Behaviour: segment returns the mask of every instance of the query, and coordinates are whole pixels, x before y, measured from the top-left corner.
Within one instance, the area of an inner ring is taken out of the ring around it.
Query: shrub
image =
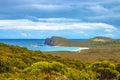
[[[79,71],[74,69],[69,69],[68,76],[68,80],[97,80],[96,73],[90,70],[83,70]]]
[[[120,64],[117,64],[116,67],[116,69],[119,73],[120,71]]]
[[[10,60],[5,57],[4,57],[0,59],[0,73],[6,72],[10,72],[11,71],[12,73],[12,68]]]
[[[99,73],[98,78],[101,80],[108,79],[106,80],[111,80],[116,79],[118,73],[115,69],[115,65],[109,63],[105,61],[101,62],[96,62],[91,65],[90,68],[94,71],[98,73]]]
[[[44,79],[50,78],[51,79],[60,77],[65,76],[63,75],[67,72],[67,68],[64,64],[57,62],[51,62],[53,63],[45,62],[38,62],[31,65],[31,66],[23,70],[23,73],[25,73],[29,74],[33,76],[33,75],[37,77],[41,75],[42,74],[41,78],[42,77]]]
[[[117,80],[120,80],[120,74],[117,75]]]

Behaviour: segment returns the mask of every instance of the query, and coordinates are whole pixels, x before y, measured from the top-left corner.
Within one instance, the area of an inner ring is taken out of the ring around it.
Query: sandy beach
[[[89,49],[88,47],[81,47],[77,50],[74,51],[79,52],[82,50]]]

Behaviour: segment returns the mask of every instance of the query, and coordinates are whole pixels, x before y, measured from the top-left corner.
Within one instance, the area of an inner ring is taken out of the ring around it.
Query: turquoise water
[[[79,50],[79,47],[64,47],[52,46],[44,45],[44,41],[46,40],[43,39],[0,39],[0,43],[1,42],[12,45],[17,45],[23,47],[25,47],[31,50],[35,50],[46,51],[72,51]],[[82,41],[80,40],[73,40],[76,41]]]

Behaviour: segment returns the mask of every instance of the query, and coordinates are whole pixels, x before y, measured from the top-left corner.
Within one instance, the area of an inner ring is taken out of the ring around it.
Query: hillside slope
[[[91,62],[98,61],[102,61],[106,60],[111,62],[114,63],[119,63],[120,61],[120,40],[112,40],[105,42],[101,42],[101,39],[99,43],[99,41],[92,42],[91,40],[90,46],[91,46],[92,43],[92,47],[90,47],[91,48],[86,50],[82,50],[79,52],[71,52],[63,51],[49,52],[46,53],[54,55],[56,56],[59,56],[63,58],[68,58],[76,60],[80,60],[82,62]]]
[[[64,45],[69,46],[73,46],[77,44],[78,43],[65,38],[56,36],[52,36],[54,37],[48,38],[46,39],[45,42],[46,45],[55,46],[66,46]]]
[[[105,37],[99,37],[101,36],[93,38],[83,41],[78,41],[80,42],[76,41],[78,42],[74,41],[64,38],[56,36],[52,36],[54,37],[48,38],[46,39],[44,44],[52,46],[73,46],[86,47],[92,47],[98,45],[110,43],[114,41],[113,39]]]
[[[83,63],[77,60],[73,60],[65,58],[65,59],[56,56],[52,56],[48,54],[43,54],[42,52],[38,51],[32,51],[22,47],[9,45],[1,43],[0,44],[0,80],[118,80],[120,79],[119,74],[120,76],[120,64],[114,65],[116,64],[112,64],[106,61],[90,63],[89,64]]]

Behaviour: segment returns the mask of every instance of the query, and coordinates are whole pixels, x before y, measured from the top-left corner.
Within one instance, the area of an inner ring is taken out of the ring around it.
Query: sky
[[[0,39],[24,39],[41,39],[48,38],[52,36],[59,36],[72,39],[86,39],[91,38],[97,36],[101,36],[110,37],[116,39],[120,39],[120,0],[0,0]]]

